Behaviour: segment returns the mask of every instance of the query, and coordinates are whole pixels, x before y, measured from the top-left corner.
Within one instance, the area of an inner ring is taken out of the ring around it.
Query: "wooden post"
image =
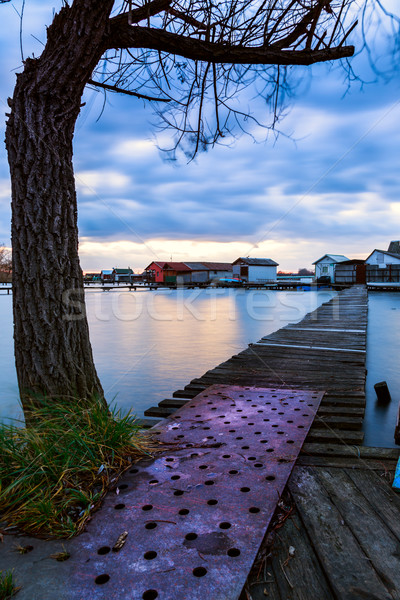
[[[399,407],[397,417],[395,431],[394,435],[395,443],[398,445],[400,445],[400,404],[399,402]]]
[[[386,381],[375,383],[374,388],[376,392],[378,402],[384,403],[388,403],[391,401],[391,397]]]

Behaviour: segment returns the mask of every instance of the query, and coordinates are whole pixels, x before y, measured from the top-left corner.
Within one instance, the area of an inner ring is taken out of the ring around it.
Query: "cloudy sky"
[[[281,135],[256,143],[251,137],[242,136],[227,147],[218,146],[189,163],[182,157],[177,162],[167,162],[155,145],[153,125],[156,119],[151,107],[136,99],[109,95],[102,116],[103,94],[89,89],[85,96],[86,104],[77,123],[74,162],[78,192],[81,263],[85,271],[129,265],[139,272],[152,260],[205,260],[234,261],[238,256],[269,257],[277,261],[283,271],[307,267],[324,253],[344,254],[351,258],[364,258],[375,248],[386,248],[390,240],[400,239],[400,175],[399,162],[400,140],[400,78],[394,70],[389,78],[377,78],[371,70],[365,52],[353,59],[353,69],[362,80],[349,83],[341,67],[324,65],[297,71],[300,85],[280,126]],[[19,33],[21,2],[0,3],[1,26],[0,43],[0,106],[3,116],[21,61]],[[40,54],[40,40],[45,40],[45,26],[51,23],[53,7],[58,11],[59,5],[45,0],[26,0],[22,39],[24,55]],[[10,243],[10,187],[5,149],[2,144],[0,152],[0,242]],[[369,33],[374,56],[380,65],[388,66],[390,51],[382,25]],[[263,110],[262,103],[256,100],[254,110]],[[353,42],[360,46],[360,36],[355,32]],[[0,136],[4,140],[4,121],[2,117]],[[165,132],[159,143],[168,144]],[[253,131],[261,141],[262,131]]]

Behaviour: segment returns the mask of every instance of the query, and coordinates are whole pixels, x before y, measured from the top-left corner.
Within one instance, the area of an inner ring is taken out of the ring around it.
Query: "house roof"
[[[152,265],[156,265],[160,267],[162,269],[166,263],[166,261],[153,261],[145,268],[145,272],[146,271],[150,269],[151,269]]]
[[[185,262],[184,264],[188,266],[192,271],[204,271],[215,270],[232,271],[232,267],[231,263],[213,262]]]
[[[181,271],[188,272],[191,270],[185,263],[181,262],[168,262],[164,264],[163,270],[168,270]]]
[[[367,260],[371,257],[374,252],[378,252],[392,257],[400,260],[400,254],[395,253],[379,249],[374,249],[366,259]]]
[[[212,270],[232,271],[232,265],[231,263],[219,262],[204,262],[203,264],[205,265],[207,269]]]
[[[113,270],[103,270],[102,269],[101,274],[106,275],[111,275],[113,272]]]
[[[205,263],[195,262],[186,262],[184,263],[190,270],[195,271],[200,271],[207,270]]]
[[[116,274],[133,274],[133,270],[130,268],[114,268],[113,271]]]
[[[342,262],[350,260],[347,257],[343,255],[326,254],[324,255],[316,261],[311,264],[316,264],[321,261],[326,257],[330,259],[334,262]]]
[[[276,262],[271,259],[267,258],[258,258],[240,257],[235,261],[231,264],[234,265],[241,263],[251,266],[278,266],[279,263]]]
[[[341,263],[339,264],[346,265],[358,265],[366,263],[364,259],[350,259],[348,260],[339,262]]]

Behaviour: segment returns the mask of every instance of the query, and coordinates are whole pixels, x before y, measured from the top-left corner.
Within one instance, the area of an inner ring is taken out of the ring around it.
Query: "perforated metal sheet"
[[[85,560],[79,572],[72,575],[70,598],[136,600],[233,600],[238,598],[261,543],[270,520],[322,398],[323,392],[250,388],[215,385],[209,388],[175,413],[154,431],[161,441],[172,444],[172,449],[155,459],[142,461],[134,466],[119,485],[119,493],[108,496],[102,509],[89,526],[88,531],[76,541]],[[118,553],[111,550],[119,535],[125,531],[129,532],[126,543]]]

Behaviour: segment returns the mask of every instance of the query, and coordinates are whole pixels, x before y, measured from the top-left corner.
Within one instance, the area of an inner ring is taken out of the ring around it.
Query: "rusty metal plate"
[[[203,392],[157,427],[154,432],[162,442],[171,444],[171,450],[151,460],[144,460],[136,464],[119,484],[118,494],[109,494],[100,513],[96,515],[85,533],[73,543],[82,558],[81,567],[72,573],[69,598],[135,600],[233,600],[238,598],[255,558],[270,520],[320,403],[323,392],[214,385]],[[111,551],[118,537],[124,531],[129,532],[125,544],[119,552]]]

